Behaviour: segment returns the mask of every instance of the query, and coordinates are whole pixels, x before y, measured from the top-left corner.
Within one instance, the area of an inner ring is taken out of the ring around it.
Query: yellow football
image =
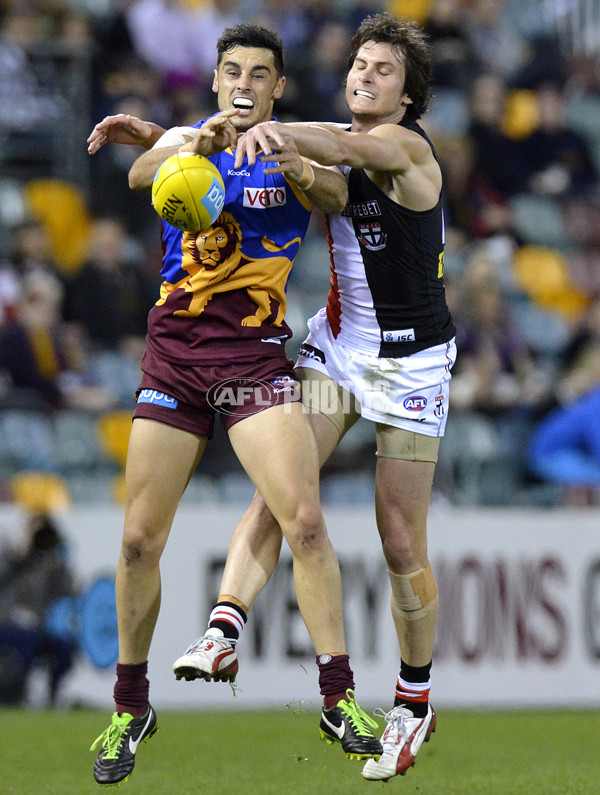
[[[218,170],[211,161],[204,157],[190,152],[172,154],[159,168],[152,183],[152,204],[159,215],[168,223],[182,231],[197,232],[209,227],[220,214],[224,205],[225,191],[223,180]]]

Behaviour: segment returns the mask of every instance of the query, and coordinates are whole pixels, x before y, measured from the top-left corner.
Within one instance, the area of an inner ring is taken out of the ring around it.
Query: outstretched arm
[[[324,165],[345,165],[374,172],[383,171],[400,174],[407,171],[413,166],[431,158],[431,148],[420,135],[398,125],[384,124],[364,133],[350,132],[336,125],[319,123],[284,123],[270,121],[257,125],[245,134],[242,147],[238,147],[236,168],[246,154],[251,165],[254,161],[258,150],[263,152],[261,159],[268,161],[273,159],[273,150],[282,145],[285,136],[292,136],[300,154]]]
[[[298,186],[314,206],[326,213],[340,213],[346,204],[348,195],[346,181],[337,168],[328,168],[306,158],[301,157],[293,137],[284,128],[274,144],[272,154],[266,159],[273,164],[264,173],[283,173],[288,181]],[[244,157],[239,155],[240,148],[245,151],[244,141],[247,135],[251,132],[253,128],[238,139],[238,152],[236,156],[236,168],[240,168]],[[248,161],[253,165],[256,157]]]
[[[129,184],[130,188],[142,193],[150,192],[154,177],[158,169],[167,158],[179,151],[187,151],[206,156],[214,154],[236,144],[237,133],[230,120],[232,116],[237,114],[239,110],[234,109],[217,114],[206,121],[201,128],[194,130],[194,134],[184,134],[179,132],[173,145],[169,145],[170,141],[170,131],[149,151],[141,155],[135,162],[129,172]]]
[[[102,121],[96,124],[87,140],[89,154],[93,155],[107,143],[117,143],[141,146],[149,150],[164,133],[165,129],[154,123],[141,120],[137,117],[127,114],[118,114],[105,117]]]
[[[238,161],[247,155],[249,164],[253,163],[257,156],[264,162],[270,163],[276,161],[278,148],[288,136],[292,138],[300,154],[325,165],[337,164],[364,169],[379,188],[403,206],[418,211],[430,210],[439,200],[442,184],[441,170],[426,139],[414,131],[396,124],[382,124],[366,132],[350,132],[335,125],[318,123],[298,124],[284,124],[277,122],[265,122],[248,131],[238,145]]]

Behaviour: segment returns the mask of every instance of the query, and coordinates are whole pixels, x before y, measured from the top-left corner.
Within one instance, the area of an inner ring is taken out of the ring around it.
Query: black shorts
[[[225,362],[181,366],[164,360],[148,349],[142,362],[143,377],[136,394],[137,402],[133,416],[153,419],[209,439],[213,436],[215,414],[219,414],[226,430],[238,422],[263,410],[280,404],[301,401],[300,390],[294,373],[293,362],[285,356],[285,351],[250,362]]]

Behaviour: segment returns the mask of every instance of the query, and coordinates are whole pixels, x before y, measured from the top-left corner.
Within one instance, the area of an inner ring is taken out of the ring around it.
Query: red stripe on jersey
[[[339,335],[341,328],[341,305],[338,281],[333,254],[333,241],[330,228],[329,220],[329,216],[326,216],[327,238],[329,246],[330,258],[330,268],[331,272],[330,287],[326,309],[326,315],[334,337],[335,339]]]

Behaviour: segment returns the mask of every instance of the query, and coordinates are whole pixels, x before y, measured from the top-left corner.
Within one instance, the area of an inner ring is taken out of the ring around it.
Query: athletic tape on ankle
[[[436,581],[431,567],[428,563],[427,566],[408,575],[399,575],[388,570],[392,591],[392,605],[407,621],[414,621],[427,616],[437,610],[438,592]]]

